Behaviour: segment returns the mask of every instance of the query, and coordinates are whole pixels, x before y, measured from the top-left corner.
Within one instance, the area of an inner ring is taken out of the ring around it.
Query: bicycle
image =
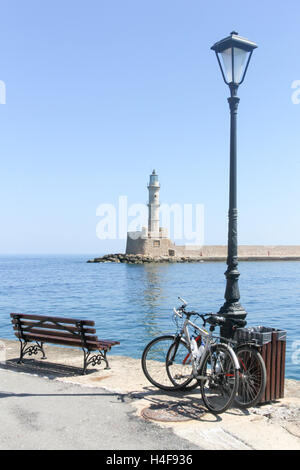
[[[201,349],[202,337],[198,330],[198,326],[195,327],[195,338],[187,342],[183,327],[177,335],[165,335],[155,338],[145,347],[142,358],[142,367],[145,375],[151,383],[161,389],[170,391],[175,390],[190,391],[197,387],[199,382],[195,376],[193,369],[192,351],[191,350],[192,341],[196,341],[197,349]],[[247,342],[242,344],[238,344],[233,340],[222,338],[223,341],[232,345],[239,362],[240,367],[239,372],[239,383],[235,400],[236,404],[241,408],[245,408],[256,405],[259,401],[265,389],[266,383],[266,370],[264,362],[259,352],[259,347],[253,342]],[[176,342],[176,361],[167,368],[166,363],[167,353]],[[236,320],[231,322],[233,330],[239,327],[245,326],[246,322],[243,320]],[[174,316],[178,316],[178,311],[187,314],[185,310],[187,304],[184,300],[179,298],[184,303],[178,310],[174,309]],[[200,317],[205,321],[205,317],[194,312],[189,312]],[[176,363],[176,373],[172,372],[175,367]],[[178,317],[182,318],[181,313]]]
[[[239,372],[239,383],[236,397],[234,401],[241,408],[245,408],[254,407],[260,400],[266,388],[267,375],[265,363],[259,351],[260,347],[255,340],[251,340],[240,342],[233,339],[223,338],[221,339],[231,345],[238,359],[240,367]],[[231,322],[232,329],[234,333],[237,329],[245,326],[247,322],[243,320],[226,319]],[[201,342],[201,337],[197,336],[195,340],[199,346]],[[194,384],[190,389],[195,388],[198,384]]]
[[[225,320],[222,316],[208,314],[202,315],[192,311],[187,313],[186,308],[187,304],[182,298],[183,304],[178,310],[174,309],[175,315],[184,321],[180,332],[175,335],[166,335],[153,339],[146,347],[142,356],[142,368],[149,381],[160,388],[166,390],[184,390],[195,388],[199,383],[203,401],[209,410],[217,414],[224,412],[230,407],[236,395],[238,387],[238,378],[239,362],[233,350],[229,344],[218,342],[221,338],[213,336],[215,328],[224,324]],[[203,350],[201,355],[192,353],[192,340],[187,327],[191,327],[201,335],[203,343]],[[209,332],[195,324],[189,319],[193,316],[198,316],[206,323],[210,324]],[[159,374],[165,369],[169,382]],[[158,362],[157,355],[153,357],[153,352],[161,354]],[[165,346],[169,346],[167,352]]]

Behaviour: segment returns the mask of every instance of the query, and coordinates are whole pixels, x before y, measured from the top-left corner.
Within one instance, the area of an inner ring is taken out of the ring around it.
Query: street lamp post
[[[230,318],[237,319],[245,319],[247,313],[240,303],[240,297],[238,281],[240,274],[238,270],[238,251],[237,228],[237,115],[238,105],[240,100],[237,95],[237,91],[239,86],[244,80],[253,51],[258,45],[246,39],[239,36],[237,32],[232,32],[229,36],[213,45],[211,49],[215,51],[224,81],[230,87],[230,98],[228,98],[231,119],[230,128],[230,168],[228,228],[228,245],[226,279],[225,302],[218,312],[228,320],[225,325],[221,329],[221,335],[227,337],[231,337],[232,330]]]

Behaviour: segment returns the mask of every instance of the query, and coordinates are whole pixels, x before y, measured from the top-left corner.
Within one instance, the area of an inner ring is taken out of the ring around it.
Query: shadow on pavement
[[[145,387],[142,391],[129,393],[128,397],[132,399],[143,399],[149,403],[148,408],[153,411],[153,415],[158,414],[164,414],[164,410],[168,411],[171,414],[175,414],[183,418],[201,421],[202,422],[221,422],[222,420],[221,415],[214,414],[208,411],[203,402],[200,391],[196,389],[192,391],[165,391],[150,387]],[[234,415],[249,415],[249,411],[245,409],[231,408],[225,412]],[[162,419],[163,422],[166,419]]]
[[[200,391],[196,389],[192,391],[166,391],[158,389],[154,387],[144,387],[142,390],[125,393],[104,391],[103,393],[77,393],[73,394],[63,393],[57,393],[41,394],[0,392],[0,398],[46,396],[44,397],[58,396],[56,397],[71,396],[87,397],[90,396],[111,396],[115,397],[122,402],[128,402],[138,400],[145,400],[145,407],[149,410],[148,417],[152,420],[151,415],[172,415],[183,419],[175,419],[175,421],[186,420],[198,420],[202,422],[222,422],[221,416],[210,413],[206,408],[202,400]],[[22,364],[18,364],[18,359],[10,359],[4,363],[0,363],[0,369],[23,373],[31,374],[54,380],[61,377],[71,377],[82,376],[82,368],[68,365],[54,363],[33,359],[24,359]],[[235,415],[249,415],[248,410],[244,410],[232,408],[226,412]],[[87,369],[87,375],[91,374],[100,369]],[[160,419],[163,421],[173,419]]]
[[[83,374],[82,369],[83,368],[69,365],[48,362],[44,360],[28,359],[23,359],[23,363],[19,364],[17,359],[10,359],[4,363],[0,363],[0,369],[11,370],[18,372],[33,374],[49,378],[50,379],[54,379],[58,377],[63,377],[82,376]],[[99,369],[89,369],[86,371],[86,375],[90,374],[94,372]]]

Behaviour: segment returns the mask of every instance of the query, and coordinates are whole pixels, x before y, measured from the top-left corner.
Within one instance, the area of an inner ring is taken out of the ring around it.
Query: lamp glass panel
[[[247,63],[247,59],[249,54],[247,51],[237,48],[233,48],[234,54],[234,75],[233,79],[234,83],[239,84],[242,80],[245,69]]]
[[[231,83],[232,81],[232,49],[230,48],[227,49],[221,52],[221,54],[223,62],[223,71],[226,79],[228,83]]]

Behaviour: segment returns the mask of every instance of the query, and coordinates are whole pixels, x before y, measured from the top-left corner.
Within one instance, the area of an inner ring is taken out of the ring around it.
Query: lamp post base
[[[229,320],[245,320],[247,313],[239,302],[225,302],[223,306],[219,309],[218,315],[221,315],[227,320],[225,325],[220,328],[220,333],[222,337],[229,338],[233,338],[232,322]]]

